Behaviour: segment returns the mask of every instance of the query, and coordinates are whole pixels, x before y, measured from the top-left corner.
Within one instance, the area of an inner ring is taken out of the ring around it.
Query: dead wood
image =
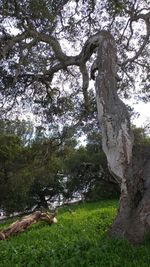
[[[11,236],[15,235],[24,231],[30,227],[31,225],[36,223],[39,221],[44,221],[51,225],[51,224],[56,223],[57,223],[57,219],[55,217],[56,214],[55,213],[51,213],[45,212],[37,211],[29,215],[22,218],[23,219],[18,220],[10,225],[9,227],[5,229],[0,232],[0,240],[4,240],[10,237]]]

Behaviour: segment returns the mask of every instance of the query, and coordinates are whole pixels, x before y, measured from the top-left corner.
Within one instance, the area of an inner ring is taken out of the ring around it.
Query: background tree
[[[35,140],[32,145],[30,149],[30,156],[31,160],[30,164],[32,176],[33,181],[30,190],[29,197],[29,201],[28,205],[31,207],[35,206],[40,207],[48,208],[48,207],[51,201],[52,203],[53,198],[58,198],[62,192],[63,190],[62,184],[62,180],[63,176],[61,175],[63,167],[63,160],[61,156],[59,154],[59,147],[58,142],[55,141],[50,138],[48,139],[40,140],[40,142]]]
[[[79,195],[83,201],[93,201],[101,199],[116,198],[119,194],[119,188],[110,174],[107,166],[107,162],[106,157],[102,149],[102,142],[100,133],[95,132],[91,132],[88,136],[87,143],[85,147],[81,146],[73,151],[73,153],[68,156],[65,161],[65,172],[67,180],[66,185],[66,190],[64,196],[71,199],[73,197],[79,199]]]
[[[0,134],[5,135],[13,135],[18,136],[23,146],[27,145],[31,141],[33,137],[34,127],[31,121],[19,120],[18,118],[14,120],[8,119],[4,119],[0,120]]]
[[[31,183],[32,179],[31,174],[27,165],[27,162],[25,158],[25,152],[21,146],[21,142],[18,136],[12,135],[0,135],[0,189],[1,193],[0,200],[0,207],[9,214],[14,211],[22,211],[26,206],[29,190]]]
[[[135,82],[138,82],[140,90],[136,90],[136,93],[145,92],[141,97],[147,100],[149,96],[148,83],[149,66],[148,61],[148,46],[150,31],[150,15],[148,3],[140,0],[116,1],[55,1],[27,0],[22,3],[2,1],[1,18],[1,59],[1,83],[2,105],[7,100],[5,107],[9,109],[19,97],[23,103],[30,103],[34,100],[34,109],[44,113],[51,122],[55,119],[62,123],[66,122],[77,126],[87,120],[90,109],[91,100],[88,96],[89,78],[88,68],[92,62],[90,78],[96,79],[96,94],[98,117],[102,130],[102,138],[103,148],[106,154],[109,168],[121,188],[120,209],[110,232],[113,235],[126,237],[134,242],[141,241],[150,228],[149,217],[150,205],[149,201],[150,187],[146,185],[144,173],[139,176],[140,168],[144,169],[147,162],[137,165],[137,160],[133,145],[134,141],[132,130],[130,126],[130,118],[126,107],[118,96],[119,91],[126,97],[135,90]],[[15,28],[16,34],[11,33],[9,23]],[[84,83],[80,86],[80,76]],[[63,80],[62,87],[60,87],[60,80]],[[38,109],[41,104],[42,109]],[[143,31],[138,29],[142,27]]]
[[[54,127],[52,133],[43,127],[38,126],[33,135],[27,135],[27,142],[21,142],[26,139],[24,133],[28,133],[28,123],[23,122],[24,127],[26,126],[23,131],[19,131],[19,137],[18,134],[18,129],[16,125],[20,127],[21,122],[17,121],[18,122],[10,121],[1,121],[2,129],[1,127],[0,144],[0,190],[1,188],[0,208],[8,214],[14,212],[28,210],[34,207],[41,207],[48,208],[48,206],[55,198],[58,200],[62,194],[64,189],[63,179],[64,177],[63,171],[64,165],[64,158],[69,156],[69,155],[76,145],[76,142],[68,132],[66,128],[59,133]],[[12,134],[14,129],[16,134]]]

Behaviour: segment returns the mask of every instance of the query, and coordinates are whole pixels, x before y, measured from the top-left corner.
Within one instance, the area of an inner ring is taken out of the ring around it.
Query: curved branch
[[[125,66],[126,64],[134,62],[139,57],[143,51],[146,45],[148,44],[150,35],[150,12],[149,12],[145,14],[140,14],[137,15],[135,14],[131,16],[130,26],[133,21],[138,21],[136,20],[143,19],[145,21],[146,25],[146,30],[147,32],[143,42],[139,49],[132,58],[130,58],[125,61],[121,64],[121,66]]]
[[[48,69],[43,72],[38,74],[33,72],[22,73],[17,70],[15,76],[11,74],[7,75],[3,80],[10,78],[15,82],[20,81],[24,83],[26,88],[27,87],[38,81],[44,84],[47,82],[51,83],[53,79],[54,74],[61,70],[67,71],[67,67],[74,65],[79,67],[82,75],[83,83],[82,87],[86,110],[89,110],[89,103],[88,94],[87,90],[89,85],[89,76],[87,68],[86,63],[90,58],[92,54],[96,49],[98,47],[104,36],[108,34],[108,32],[103,30],[92,36],[86,41],[83,47],[81,52],[76,56],[67,56],[62,50],[61,46],[59,42],[56,38],[52,36],[48,36],[48,35],[44,33],[40,33],[32,28],[28,29],[23,33],[11,38],[10,42],[8,47],[6,44],[5,52],[5,56],[10,49],[12,50],[15,45],[19,43],[23,49],[26,48],[26,43],[24,44],[20,43],[27,38],[33,38],[33,45],[35,45],[34,39],[37,43],[40,42],[44,42],[50,45],[54,52],[57,62]],[[16,85],[13,83],[14,87]],[[29,45],[27,42],[27,46]]]
[[[30,36],[35,38],[39,41],[41,41],[49,44],[52,48],[56,56],[56,58],[60,60],[61,61],[63,61],[67,59],[69,57],[64,53],[63,53],[62,49],[58,41],[55,37],[51,36],[49,36],[46,34],[37,32],[36,30],[31,30],[28,32]]]

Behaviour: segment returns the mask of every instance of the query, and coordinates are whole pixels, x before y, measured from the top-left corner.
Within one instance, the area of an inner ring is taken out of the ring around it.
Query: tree
[[[63,162],[62,158],[59,154],[59,146],[53,140],[49,138],[49,139],[41,141],[39,143],[35,141],[32,146],[29,153],[31,159],[30,164],[30,170],[32,174],[32,178],[33,180],[32,184],[30,188],[29,200],[28,203],[29,207],[33,207],[34,206],[48,208],[49,203],[54,197],[58,197],[61,193],[63,191],[62,186],[62,176],[60,175],[62,170]]]
[[[0,207],[8,214],[20,211],[28,210],[34,207],[41,207],[48,208],[49,203],[55,198],[59,198],[60,194],[62,194],[64,189],[63,186],[63,163],[64,159],[76,145],[76,141],[73,138],[73,131],[65,128],[60,131],[51,125],[51,133],[43,127],[38,126],[34,132],[34,136],[29,134],[28,127],[31,123],[20,122],[19,120],[15,121],[5,120],[1,120],[0,148],[0,189],[1,193],[0,198]]]
[[[5,135],[15,135],[19,137],[22,144],[24,146],[30,143],[28,142],[31,141],[33,137],[33,133],[34,129],[33,125],[31,121],[20,120],[17,118],[16,120],[4,119],[0,120],[0,134]]]
[[[33,141],[30,147],[29,155],[30,159],[30,172],[32,173],[33,181],[32,185],[30,189],[29,200],[28,205],[31,207],[35,206],[40,207],[48,208],[51,202],[56,199],[56,201],[60,199],[64,191],[64,161],[66,157],[69,157],[69,155],[76,145],[76,141],[73,137],[73,131],[70,132],[68,128],[66,130],[66,127],[62,128],[61,132],[51,126],[52,133],[47,131],[44,127],[38,127]]]
[[[103,149],[107,157],[108,165],[111,172],[121,188],[120,207],[116,218],[110,230],[110,234],[125,237],[134,242],[139,242],[143,240],[145,234],[149,232],[150,226],[150,186],[146,179],[144,170],[149,163],[147,158],[144,163],[137,164],[140,156],[135,153],[133,133],[130,124],[130,119],[127,108],[119,97],[119,91],[126,97],[131,93],[136,81],[140,86],[140,90],[145,93],[143,99],[148,101],[148,75],[149,71],[148,56],[148,45],[150,33],[150,14],[147,1],[136,0],[120,1],[107,0],[103,1],[55,1],[27,0],[22,3],[15,1],[2,1],[1,18],[1,27],[2,31],[1,38],[1,56],[2,60],[1,75],[1,93],[3,97],[2,101],[7,100],[7,109],[9,98],[12,106],[20,95],[23,102],[33,100],[36,111],[41,105],[44,113],[50,120],[63,118],[67,121],[73,117],[75,126],[86,121],[90,113],[91,100],[88,96],[89,76],[88,67],[93,60],[90,77],[95,80],[98,117],[102,132],[102,139]],[[59,82],[62,78],[65,83],[68,77],[70,81],[70,90],[65,90],[65,85],[61,93]],[[73,47],[75,40],[78,46],[72,57],[68,48],[66,50],[64,40]],[[16,29],[16,34],[9,30],[8,22]],[[80,77],[83,81],[82,89],[79,84]],[[81,89],[84,97],[84,106],[81,96]],[[51,83],[55,76],[55,83]],[[138,29],[143,27],[143,31]],[[134,77],[138,74],[138,79]]]
[[[22,211],[26,207],[28,196],[28,194],[32,179],[27,163],[25,155],[25,150],[21,145],[21,141],[18,136],[5,134],[6,135],[0,135],[0,193],[1,191],[0,198],[0,207],[8,214],[15,211]]]
[[[119,188],[111,175],[108,170],[106,156],[102,150],[101,143],[101,138],[100,133],[93,132],[88,135],[87,143],[85,147],[80,146],[79,148],[74,149],[70,155],[66,158],[65,163],[65,175],[67,178],[66,185],[66,189],[64,193],[65,198],[69,198],[82,197],[82,200],[89,201],[95,201],[101,199],[106,199],[116,197],[118,197],[119,193]]]

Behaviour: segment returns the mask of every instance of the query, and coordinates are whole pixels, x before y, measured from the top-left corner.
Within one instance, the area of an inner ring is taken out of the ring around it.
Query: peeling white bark
[[[130,123],[128,113],[124,103],[120,100],[117,94],[116,85],[116,51],[115,42],[112,36],[108,33],[103,35],[103,41],[101,37],[99,44],[98,56],[97,60],[98,70],[98,76],[96,82],[96,96],[97,102],[98,118],[101,126],[102,132],[102,141],[103,149],[106,155],[108,163],[108,167],[120,185],[121,189],[125,193],[127,193],[126,181],[128,173],[128,166],[132,163],[132,158],[133,136],[130,127]]]
[[[114,176],[121,186],[121,191],[122,189],[125,193],[127,191],[126,186],[126,165],[130,165],[132,158],[133,136],[129,134],[128,123],[127,119],[121,123],[120,128],[118,132],[118,135],[114,130],[113,123],[117,124],[117,121],[111,116],[107,114],[105,114],[104,109],[104,102],[103,98],[98,95],[97,96],[97,100],[98,116],[102,129],[102,137],[103,149],[106,155],[108,163],[108,166],[110,170],[114,175]]]

